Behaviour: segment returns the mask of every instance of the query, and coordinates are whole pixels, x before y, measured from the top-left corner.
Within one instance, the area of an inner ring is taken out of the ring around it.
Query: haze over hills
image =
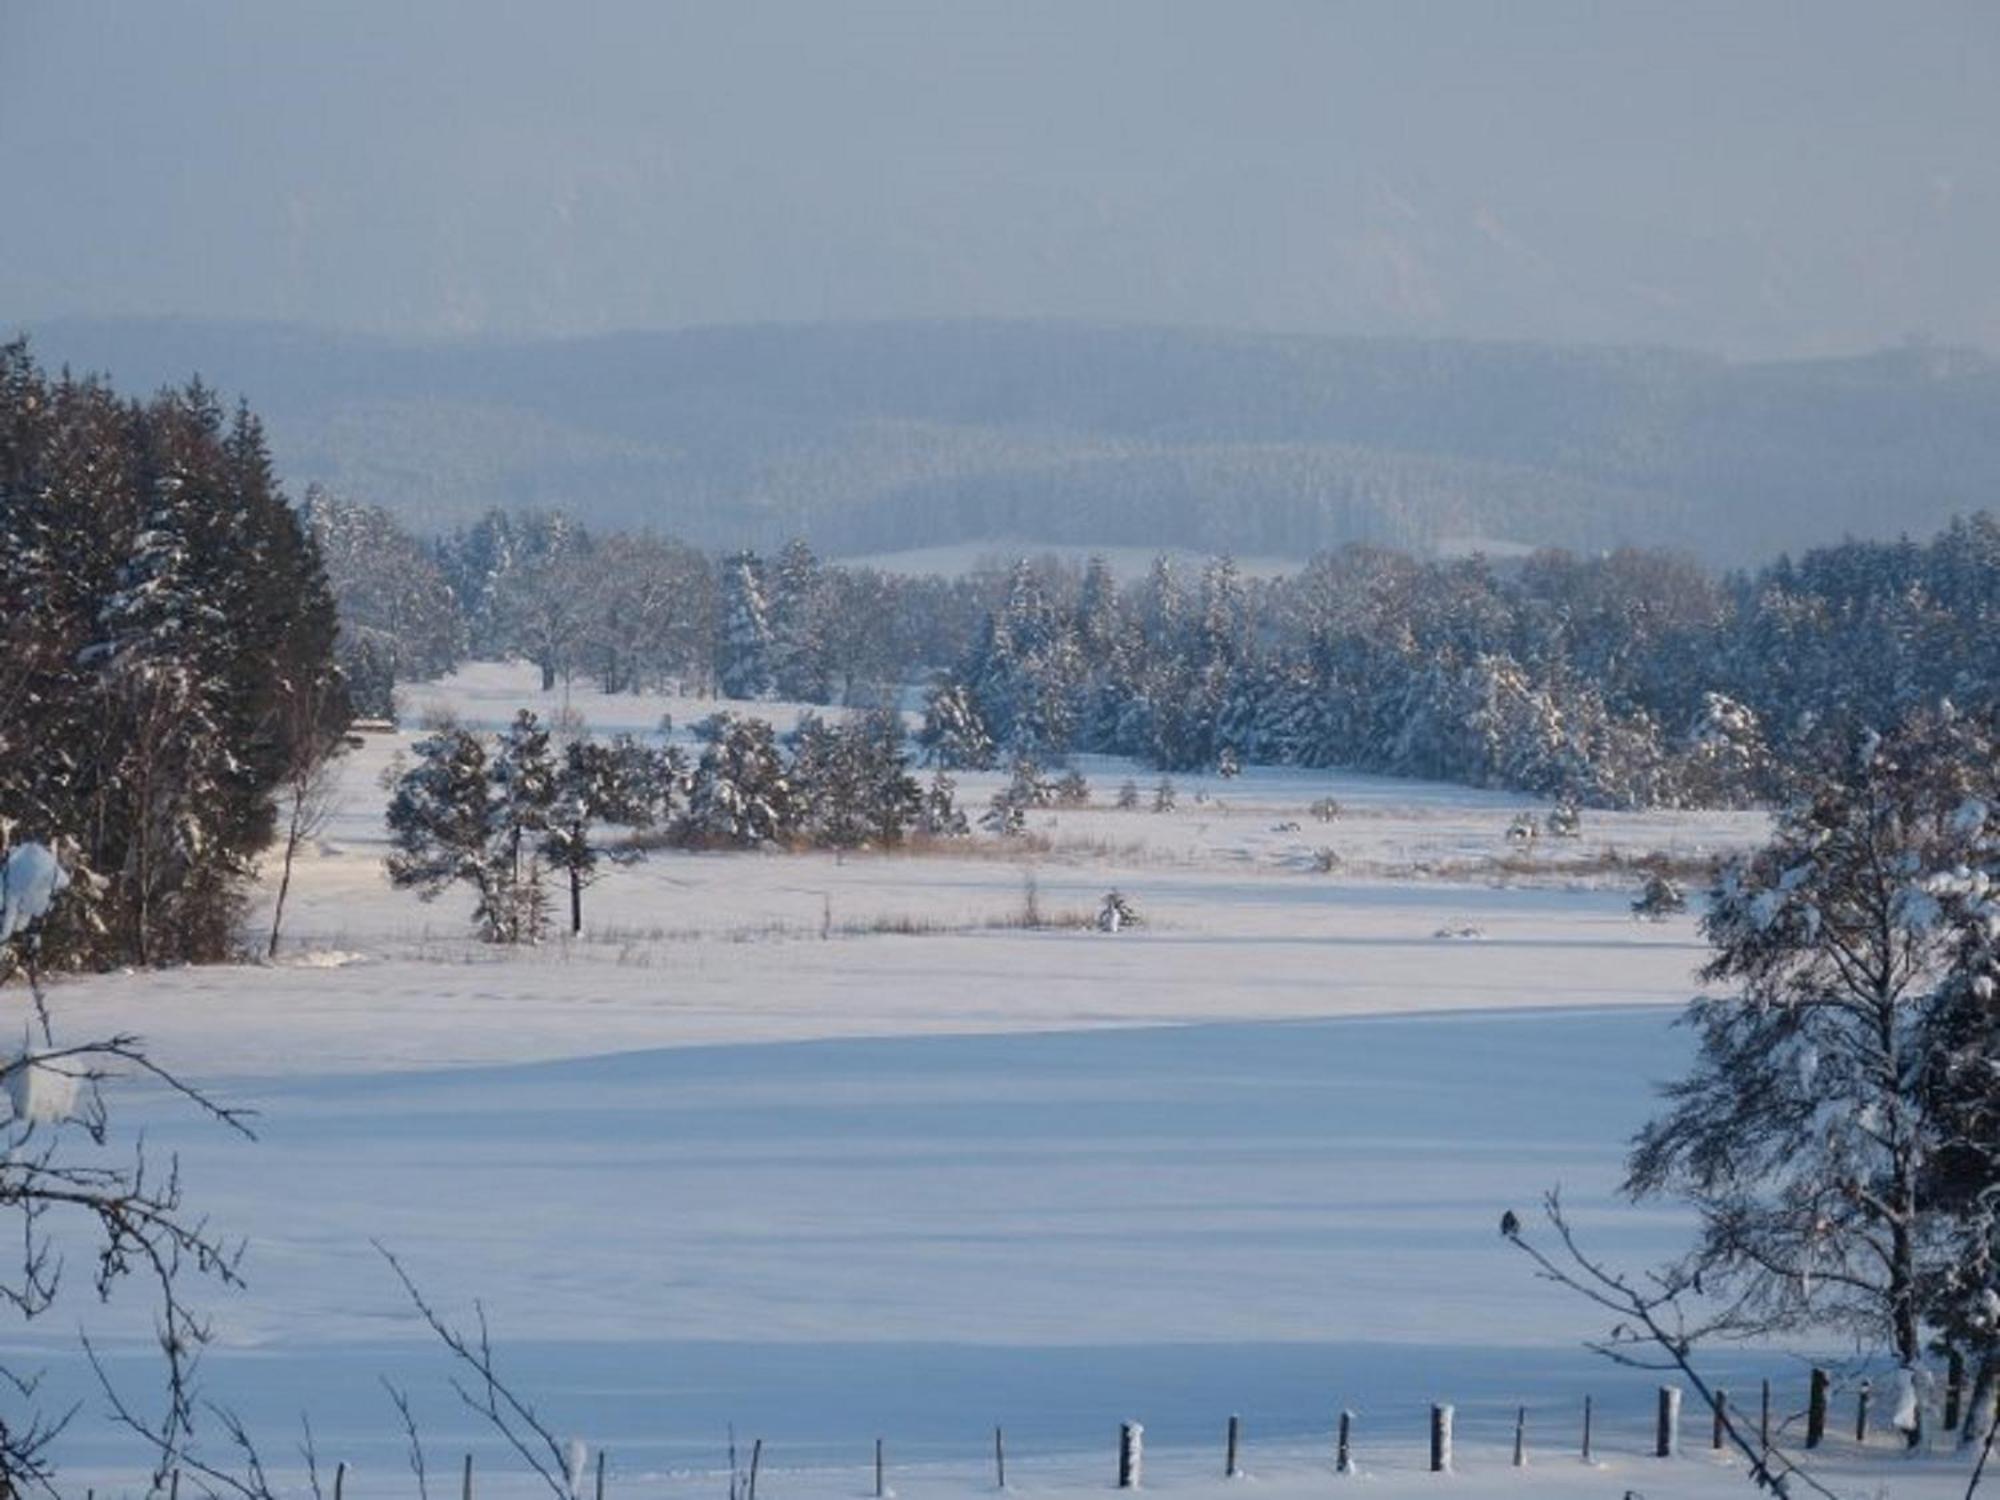
[[[1852,359],[1749,363],[1671,350],[1261,335],[1063,322],[961,321],[741,326],[557,340],[411,344],[283,326],[182,320],[56,321],[28,328],[43,363],[109,372],[127,390],[200,376],[263,413],[281,472],[296,493],[312,481],[393,508],[421,528],[448,529],[491,507],[562,507],[595,526],[654,527],[709,546],[770,545],[798,533],[832,555],[996,542],[1188,548],[1294,558],[1351,540],[1411,547],[1659,544],[1731,564],[1850,535],[1932,531],[1950,516],[2000,502],[2000,363],[1978,353],[1917,345]]]

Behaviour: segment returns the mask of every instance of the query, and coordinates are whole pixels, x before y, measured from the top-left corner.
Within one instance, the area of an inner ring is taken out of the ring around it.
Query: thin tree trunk
[[[267,959],[275,960],[279,946],[282,919],[292,876],[295,854],[301,840],[300,802],[296,789],[284,849],[281,879],[274,904],[273,916],[267,949]]]

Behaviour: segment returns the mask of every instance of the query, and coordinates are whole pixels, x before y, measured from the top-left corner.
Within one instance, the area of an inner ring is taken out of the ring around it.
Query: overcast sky
[[[0,0],[0,322],[68,315],[175,314],[285,320],[406,334],[578,332],[735,321],[975,315],[1078,317],[1309,331],[1672,343],[1756,355],[1838,351],[1920,337],[2000,348],[2000,5],[1993,0],[1609,3],[968,3],[498,3],[494,0],[184,3]]]

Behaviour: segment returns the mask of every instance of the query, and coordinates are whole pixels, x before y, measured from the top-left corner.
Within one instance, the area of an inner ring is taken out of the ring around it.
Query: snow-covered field
[[[1587,1356],[1588,1311],[1534,1281],[1495,1226],[1558,1182],[1596,1245],[1634,1263],[1669,1252],[1686,1228],[1675,1212],[1614,1199],[1622,1143],[1686,1052],[1672,1019],[1703,953],[1692,920],[1635,924],[1622,860],[1656,851],[1690,863],[1759,838],[1758,815],[1586,815],[1584,838],[1523,854],[1504,837],[1520,798],[1353,776],[1254,770],[1229,783],[1184,779],[1174,813],[1111,809],[1125,766],[1087,762],[1095,806],[1035,816],[1025,850],[981,834],[959,851],[846,857],[659,853],[590,890],[584,937],[510,955],[470,941],[465,900],[422,906],[383,879],[380,778],[407,737],[378,736],[348,760],[341,813],[298,870],[281,964],[74,981],[57,996],[69,1031],[142,1030],[162,1060],[263,1112],[257,1144],[229,1140],[156,1093],[135,1092],[125,1117],[180,1154],[191,1197],[252,1240],[247,1293],[218,1298],[210,1378],[289,1463],[300,1410],[310,1408],[322,1455],[354,1463],[351,1494],[413,1491],[381,1374],[409,1387],[441,1472],[469,1447],[500,1489],[505,1455],[463,1415],[370,1238],[389,1244],[449,1312],[484,1303],[508,1366],[557,1427],[608,1449],[613,1494],[722,1494],[726,1432],[767,1440],[761,1492],[772,1498],[867,1494],[872,1441],[885,1438],[898,1494],[946,1497],[988,1487],[992,1426],[1006,1425],[1012,1486],[1052,1494],[1108,1485],[1118,1421],[1147,1423],[1149,1487],[1197,1497],[1217,1489],[1225,1417],[1246,1419],[1248,1484],[1281,1500],[1329,1485],[1332,1414],[1351,1406],[1370,1494],[1710,1495],[1739,1490],[1691,1414],[1685,1459],[1644,1459],[1651,1385]],[[481,667],[412,696],[479,723],[555,707],[518,668]],[[1950,1466],[1883,1452],[1851,1470],[1849,1493],[1955,1494]],[[1147,921],[1127,933],[1012,928],[1030,883],[1044,913],[1088,912],[1115,885]],[[693,722],[715,704],[573,695],[569,706],[600,730]],[[1421,1473],[1424,1410],[1432,1399],[1458,1403],[1462,1473],[1445,1482]],[[1802,1369],[1772,1352],[1721,1367],[1739,1392],[1771,1376],[1787,1414],[1802,1403]],[[112,1481],[126,1456],[92,1419],[72,1439],[80,1473]],[[52,1388],[78,1388],[69,1326],[42,1332]],[[1597,1397],[1601,1467],[1575,1461],[1577,1404]],[[1503,1448],[1517,1405],[1528,1405],[1534,1466],[1514,1472]],[[141,1333],[86,1310],[129,1372]],[[998,778],[964,777],[961,799],[981,806]],[[1344,810],[1327,824],[1308,809],[1330,794]]]

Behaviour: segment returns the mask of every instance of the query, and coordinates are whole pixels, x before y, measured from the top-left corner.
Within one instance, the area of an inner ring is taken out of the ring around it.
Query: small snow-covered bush
[[[1118,891],[1114,889],[1105,894],[1096,919],[1096,926],[1100,932],[1117,933],[1126,927],[1140,925],[1140,918],[1128,900]]]
[[[1630,904],[1634,917],[1654,921],[1661,921],[1687,910],[1687,900],[1684,888],[1677,882],[1657,872],[1648,875],[1637,898]]]
[[[1316,820],[1323,822],[1332,822],[1339,818],[1342,812],[1341,804],[1334,798],[1330,796],[1317,799],[1311,805],[1309,811]]]

